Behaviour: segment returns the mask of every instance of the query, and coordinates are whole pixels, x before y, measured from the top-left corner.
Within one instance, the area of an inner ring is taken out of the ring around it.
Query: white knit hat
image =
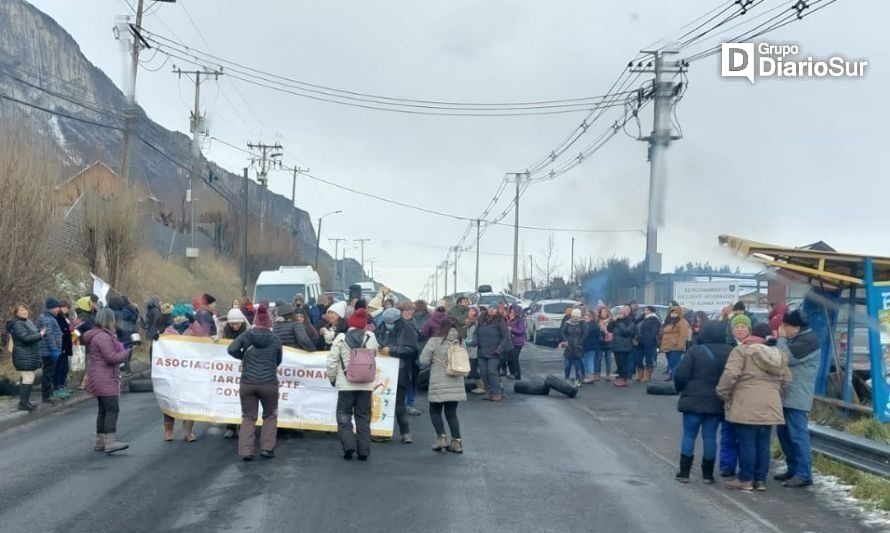
[[[341,301],[331,305],[327,310],[336,314],[341,318],[346,318],[346,313],[347,305],[345,301]]]
[[[227,323],[247,323],[246,317],[241,310],[237,308],[232,308],[227,314]]]

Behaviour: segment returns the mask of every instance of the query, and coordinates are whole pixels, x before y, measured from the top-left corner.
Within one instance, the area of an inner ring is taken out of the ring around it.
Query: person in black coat
[[[274,334],[278,336],[281,341],[282,345],[300,350],[312,352],[316,350],[315,344],[307,332],[305,322],[300,320],[299,324],[295,319],[297,312],[289,303],[276,308],[278,316],[273,329]],[[299,316],[303,316],[301,312]]]
[[[725,342],[725,326],[720,322],[710,321],[703,324],[696,344],[685,353],[676,370],[674,378],[674,385],[679,394],[678,409],[683,415],[683,436],[681,444],[681,454],[680,469],[676,477],[680,482],[688,482],[693,459],[695,443],[700,430],[703,444],[702,477],[705,483],[712,483],[714,479],[714,467],[717,454],[717,430],[723,418],[725,406],[716,393],[716,387],[733,347]]]
[[[62,351],[55,367],[53,378],[53,382],[54,396],[61,399],[66,399],[70,397],[73,392],[66,388],[66,384],[70,368],[69,365],[69,359],[73,354],[73,345],[71,333],[71,324],[69,318],[71,307],[70,301],[64,299],[60,301],[60,311],[55,317],[62,334]]]
[[[630,306],[626,305],[621,307],[619,314],[617,319],[609,324],[608,331],[613,334],[612,349],[614,353],[616,364],[616,368],[618,376],[614,382],[614,386],[619,387],[627,387],[627,381],[633,370],[630,360],[630,355],[634,348],[634,340],[636,336],[637,330],[635,322]]]
[[[399,358],[399,375],[397,388],[395,412],[402,442],[408,444],[414,442],[410,432],[409,417],[406,400],[409,384],[412,383],[419,371],[418,360],[419,355],[418,338],[418,333],[411,320],[413,313],[413,306],[410,311],[400,311],[395,308],[388,308],[382,313],[383,323],[376,333],[380,354]]]
[[[21,384],[19,388],[20,398],[18,409],[25,411],[34,411],[38,407],[30,402],[30,397],[35,377],[35,371],[43,367],[43,363],[39,346],[46,333],[45,329],[39,330],[30,319],[30,311],[27,306],[20,304],[12,308],[11,318],[6,324],[6,329],[13,342],[12,359],[15,370],[20,372]]]

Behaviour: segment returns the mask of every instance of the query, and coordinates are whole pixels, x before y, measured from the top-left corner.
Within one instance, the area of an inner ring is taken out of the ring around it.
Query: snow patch
[[[67,142],[59,124],[58,118],[56,115],[52,115],[49,120],[50,130],[53,136],[56,140],[59,147],[63,150],[67,152]]]
[[[841,513],[855,517],[867,526],[880,528],[885,531],[890,530],[890,513],[877,509],[868,509],[867,503],[857,499],[852,496],[853,487],[844,484],[837,478],[833,476],[814,473],[814,491],[819,499],[828,507]]]

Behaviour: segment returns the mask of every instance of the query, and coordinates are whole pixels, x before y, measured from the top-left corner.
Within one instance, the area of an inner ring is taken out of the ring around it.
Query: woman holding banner
[[[163,332],[167,335],[180,335],[187,336],[206,337],[207,335],[198,323],[194,320],[194,310],[191,305],[184,303],[180,303],[175,306],[171,314],[173,324]],[[174,440],[175,423],[175,419],[171,416],[164,414],[164,440],[169,442]],[[193,431],[194,427],[194,421],[184,420],[182,425],[184,433],[184,440],[187,442],[195,442],[197,439]]]
[[[263,420],[260,437],[260,456],[265,459],[275,458],[274,451],[276,444],[279,387],[277,373],[277,368],[281,365],[283,354],[281,339],[272,332],[274,324],[265,305],[260,305],[256,312],[253,327],[230,344],[228,348],[229,355],[243,362],[240,383],[240,395],[242,410],[242,422],[239,433],[238,454],[245,461],[252,461],[256,445],[255,431],[259,405],[263,408]]]

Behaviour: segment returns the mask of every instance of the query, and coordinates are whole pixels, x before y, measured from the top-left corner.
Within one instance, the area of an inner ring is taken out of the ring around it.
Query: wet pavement
[[[424,415],[411,418],[415,444],[374,443],[370,462],[343,461],[336,438],[332,434],[282,432],[275,460],[244,463],[237,459],[235,441],[222,439],[222,428],[198,424],[198,443],[162,442],[161,416],[151,394],[125,394],[118,433],[133,446],[114,458],[92,451],[95,404],[90,401],[0,434],[0,530],[5,531],[336,531],[454,531],[458,532],[539,531],[649,532],[870,531],[855,518],[828,509],[813,490],[790,491],[775,484],[764,494],[731,493],[719,485],[678,484],[673,478],[680,428],[674,397],[647,396],[639,386],[623,390],[602,384],[583,387],[577,398],[510,395],[505,403],[493,404],[474,397],[459,408],[465,451],[463,455],[435,453],[430,448],[435,438],[421,395],[417,402]],[[530,348],[524,352],[525,374],[562,372],[562,357],[552,349]]]

